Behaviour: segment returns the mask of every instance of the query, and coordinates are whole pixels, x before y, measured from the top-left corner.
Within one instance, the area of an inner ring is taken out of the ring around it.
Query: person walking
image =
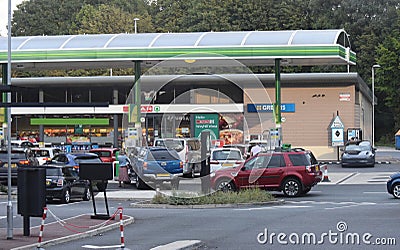
[[[258,154],[262,149],[260,145],[258,144],[254,145],[251,149],[251,156],[254,156]]]
[[[119,187],[124,187],[125,182],[126,183],[130,183],[131,180],[130,180],[128,172],[129,162],[126,156],[119,156],[118,159],[120,165],[119,166],[119,171],[118,175]]]

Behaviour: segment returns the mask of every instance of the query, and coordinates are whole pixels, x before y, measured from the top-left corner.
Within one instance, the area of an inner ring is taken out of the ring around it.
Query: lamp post
[[[381,66],[377,64],[376,64],[372,66],[372,145],[374,148],[375,144],[374,146],[375,138],[374,140],[375,134],[375,128],[374,130],[375,124],[375,113],[374,109],[375,105],[375,89],[374,85],[375,79],[375,69],[380,68],[381,68]]]
[[[136,35],[137,31],[137,21],[141,20],[138,18],[134,18],[134,32]]]

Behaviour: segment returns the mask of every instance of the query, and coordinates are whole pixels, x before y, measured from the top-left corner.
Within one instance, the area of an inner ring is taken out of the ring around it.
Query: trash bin
[[[18,205],[18,214],[25,216],[38,217],[42,217],[43,213],[43,209],[46,205],[46,173],[45,168],[35,167],[36,168],[20,167],[18,170],[17,184],[18,198],[17,197]]]
[[[395,147],[398,151],[400,148],[400,129],[395,135]]]

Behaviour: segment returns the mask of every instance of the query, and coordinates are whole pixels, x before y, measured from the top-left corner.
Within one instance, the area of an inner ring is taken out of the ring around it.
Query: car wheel
[[[71,198],[70,190],[71,189],[67,188],[63,190],[61,200],[62,203],[67,204],[69,203]]]
[[[301,182],[296,179],[288,178],[290,179],[286,179],[283,184],[283,188],[282,188],[285,195],[285,196],[290,197],[295,197],[301,194],[302,192]]]
[[[146,183],[138,176],[140,175],[137,175],[136,178],[136,188],[139,189],[147,189],[148,187]]]
[[[88,187],[86,187],[84,191],[84,193],[82,199],[85,201],[89,201],[91,197],[91,195],[90,191]]]
[[[392,193],[395,198],[400,199],[400,183],[395,184],[392,188]]]
[[[178,190],[179,188],[179,180],[174,180],[172,181],[171,182],[171,188],[174,190]]]
[[[216,190],[219,190],[225,192],[232,191],[236,191],[236,189],[235,185],[232,180],[228,179],[221,179],[220,181],[219,179],[216,185]]]

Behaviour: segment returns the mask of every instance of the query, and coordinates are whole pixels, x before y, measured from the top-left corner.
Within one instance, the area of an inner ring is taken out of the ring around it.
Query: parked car
[[[11,177],[13,182],[16,182],[18,173],[18,167],[35,167],[39,165],[38,162],[35,157],[32,157],[31,153],[26,149],[20,148],[16,148],[11,150]],[[8,177],[8,153],[7,149],[1,150],[0,151],[0,181],[2,182],[7,181]]]
[[[270,190],[283,191],[284,195],[289,197],[293,197],[308,193],[322,178],[322,174],[320,166],[311,151],[295,149],[288,149],[290,150],[260,153],[250,158],[238,167],[222,169],[211,174],[211,185],[214,190],[230,190],[235,191],[244,188],[255,187]]]
[[[250,156],[249,149],[250,145],[248,144],[227,144],[223,145],[223,148],[236,148],[240,150],[242,155],[244,159],[246,159]]]
[[[117,152],[120,150],[117,148],[98,148],[96,149],[90,149],[89,152],[97,154],[101,159],[104,162],[113,162],[117,160]]]
[[[178,154],[184,165],[183,168],[183,176],[186,177],[194,178],[196,173],[200,173],[201,167],[201,141],[197,138],[165,138],[163,139],[156,139],[154,142],[154,146],[159,147],[165,147],[172,150],[175,150]]]
[[[215,148],[211,150],[210,163],[210,173],[214,172],[220,169],[227,168],[237,167],[238,166],[244,162],[243,156],[240,150],[236,148]]]
[[[82,162],[94,163],[98,163],[102,162],[100,158],[97,154],[91,153],[60,153],[56,155],[51,159],[51,160],[47,162],[47,164],[51,164],[65,166],[70,166],[79,169],[79,163]]]
[[[31,148],[35,146],[31,141],[27,140],[11,140],[11,147],[16,148],[16,147],[19,148]]]
[[[71,166],[45,165],[46,173],[46,199],[50,200],[57,199],[61,200],[62,203],[69,203],[72,199],[77,198],[82,199],[85,201],[89,201],[91,196],[89,186],[89,181],[80,179],[78,174],[78,170]]]
[[[388,193],[393,195],[395,198],[400,199],[400,172],[399,172],[390,176],[390,178],[387,182],[387,189]]]
[[[42,165],[51,160],[56,154],[64,152],[60,149],[56,148],[31,148],[31,151],[38,161],[39,165]]]
[[[169,149],[165,147],[149,147],[147,148],[142,148],[138,156],[133,163],[133,167],[136,173],[136,187],[139,189],[146,189],[150,187],[146,184],[150,182],[156,185],[165,182],[170,182],[173,189],[178,189],[179,185],[179,178],[183,173],[183,163],[179,157],[178,153],[174,150]]]
[[[59,153],[52,158],[51,161],[46,162],[46,165],[55,165],[68,167],[72,167],[79,171],[79,163],[83,162],[86,163],[102,163],[101,159],[100,158],[97,154],[91,153]],[[105,190],[103,189],[107,187],[107,181],[104,186],[101,182],[97,182],[95,181],[91,183],[98,188],[96,189],[99,190]]]
[[[352,166],[356,167],[357,166],[361,166],[374,167],[375,163],[375,151],[376,149],[372,147],[371,143],[368,141],[352,141],[347,143],[342,153],[341,158],[341,166],[344,167]]]

